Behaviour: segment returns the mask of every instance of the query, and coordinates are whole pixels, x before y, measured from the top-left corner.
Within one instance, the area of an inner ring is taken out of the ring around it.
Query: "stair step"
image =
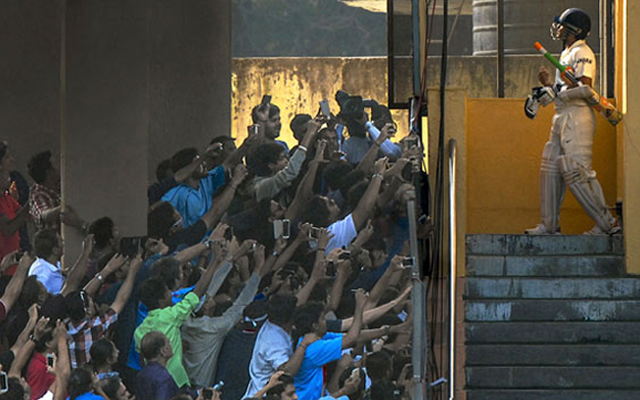
[[[606,254],[624,255],[624,250],[622,235],[613,236],[599,235],[595,236],[581,235],[544,235],[540,236],[522,235],[466,235],[466,254],[471,255],[516,255],[520,256],[529,255],[590,255]]]
[[[506,389],[611,389],[640,389],[640,367],[538,367],[465,367],[467,388],[473,390],[478,388],[493,389],[501,388]]]
[[[620,255],[602,255],[586,257],[572,256],[544,256],[540,257],[524,256],[468,255],[466,263],[467,276],[471,277],[492,276],[533,276],[566,277],[584,276],[589,277],[619,277],[625,275],[625,264],[624,257]]]
[[[492,298],[499,299],[503,298],[508,299],[624,299],[640,299],[640,279],[636,278],[565,278],[561,279],[549,278],[545,279],[525,278],[466,278],[465,295],[467,299],[485,299]]]
[[[467,345],[466,356],[466,366],[579,366],[583,367],[590,366],[640,366],[640,345],[551,345],[547,344],[531,345],[504,345],[487,344],[483,345]]]
[[[467,392],[466,397],[467,400],[636,400],[640,399],[640,390],[475,390]]]
[[[481,344],[587,344],[640,344],[640,322],[477,322],[465,324],[466,345]]]
[[[485,300],[481,301],[465,301],[465,317],[467,322],[484,321],[493,321],[497,322],[504,321],[569,321],[640,321],[640,300],[634,300],[513,300],[509,301],[499,300]]]

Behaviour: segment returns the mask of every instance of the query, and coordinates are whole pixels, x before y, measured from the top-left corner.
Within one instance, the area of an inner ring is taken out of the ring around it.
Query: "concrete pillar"
[[[151,33],[149,71],[149,169],[150,179],[155,180],[155,169],[160,160],[168,158],[179,149],[186,147],[195,147],[202,149],[216,135],[229,135],[231,128],[231,0],[197,0],[191,1],[155,0],[149,3],[149,28]]]
[[[60,47],[60,30],[61,0],[21,0],[0,2],[0,52],[1,56],[0,69],[0,132],[0,140],[7,140],[15,159],[15,168],[28,179],[27,164],[30,157],[37,152],[51,150],[57,159],[59,155],[60,110],[59,105]]]
[[[636,39],[640,33],[640,3],[628,0],[622,4],[627,7],[626,31],[621,32],[627,37],[625,41],[626,49],[626,68],[628,75],[626,81],[626,96],[627,102],[625,119],[620,127],[623,143],[623,179],[624,191],[623,204],[625,245],[626,253],[626,264],[628,272],[634,274],[640,274],[640,178],[640,115],[638,111],[640,107],[640,81],[634,78],[640,67],[640,44]]]
[[[219,1],[207,0],[184,2],[157,0],[106,1],[102,0],[68,0],[66,11],[65,69],[63,91],[64,119],[62,140],[63,166],[63,197],[65,203],[74,206],[85,220],[90,221],[105,215],[112,217],[123,235],[146,235],[147,183],[155,179],[155,167],[158,161],[187,146],[203,147],[215,135],[229,133],[230,124],[231,28],[230,0]],[[67,240],[75,233],[69,229]]]
[[[62,186],[63,202],[74,207],[85,220],[90,221],[103,216],[110,216],[125,236],[146,234],[147,137],[149,122],[147,91],[147,70],[149,55],[148,0],[111,1],[95,0],[68,0],[63,19],[66,28],[63,52],[65,70],[62,87],[63,124],[62,137]],[[66,229],[65,238],[71,252],[78,249],[76,231]],[[68,252],[67,262],[75,258],[75,254]]]

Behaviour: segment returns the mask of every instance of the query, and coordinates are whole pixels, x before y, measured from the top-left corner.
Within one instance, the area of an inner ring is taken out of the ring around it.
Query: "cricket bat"
[[[618,124],[623,118],[623,114],[603,96],[602,96],[591,87],[591,97],[586,99],[589,104],[609,121],[614,126]],[[581,84],[575,76],[573,69],[569,66],[563,65],[538,42],[533,45],[538,51],[560,71],[560,77],[571,87]]]

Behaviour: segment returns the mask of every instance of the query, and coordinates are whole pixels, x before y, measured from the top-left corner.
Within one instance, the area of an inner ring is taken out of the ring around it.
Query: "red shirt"
[[[26,380],[31,389],[31,400],[36,400],[43,396],[49,389],[55,380],[55,376],[47,371],[47,361],[45,356],[35,351],[29,364],[26,377]]]
[[[20,242],[18,230],[12,234],[6,234],[0,233],[0,260],[6,255],[14,251],[19,250]],[[10,220],[15,218],[17,212],[20,208],[20,204],[7,193],[5,193],[0,196],[0,215],[4,216]]]

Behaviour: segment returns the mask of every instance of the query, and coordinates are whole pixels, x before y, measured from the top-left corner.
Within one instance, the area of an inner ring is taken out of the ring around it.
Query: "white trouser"
[[[596,178],[596,173],[592,170],[593,140],[595,132],[595,116],[592,108],[578,102],[566,103],[558,102],[553,120],[549,142],[545,145],[540,172],[541,219],[548,233],[554,233],[559,227],[559,210],[564,198],[564,184],[569,188],[585,211],[603,231],[608,232],[615,220],[609,213],[600,185]]]

